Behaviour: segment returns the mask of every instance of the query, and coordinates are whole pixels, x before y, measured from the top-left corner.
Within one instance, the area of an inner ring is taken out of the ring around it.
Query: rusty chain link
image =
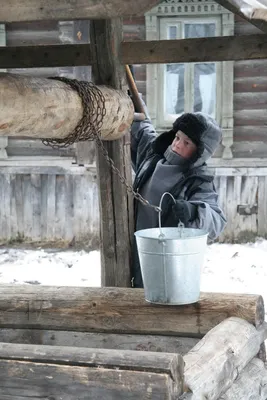
[[[121,182],[126,188],[127,192],[133,195],[133,197],[144,205],[153,208],[156,212],[161,212],[161,208],[151,204],[137,192],[135,192],[132,185],[128,183],[126,179],[115,165],[113,160],[109,157],[108,152],[104,145],[100,135],[100,131],[103,123],[103,119],[106,114],[105,99],[101,91],[92,82],[80,81],[73,79],[69,79],[65,77],[53,77],[49,79],[59,80],[67,84],[78,93],[81,99],[83,108],[83,115],[77,126],[75,128],[66,138],[47,138],[42,140],[43,144],[56,149],[68,147],[76,142],[90,140],[94,140],[101,151],[103,156],[111,168],[114,174],[118,176]]]

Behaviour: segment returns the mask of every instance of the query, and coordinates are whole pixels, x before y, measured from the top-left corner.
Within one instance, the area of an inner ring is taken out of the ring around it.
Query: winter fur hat
[[[175,137],[176,133],[180,130],[185,134],[196,144],[197,148],[197,153],[194,158],[195,159],[199,158],[203,152],[204,148],[203,144],[201,140],[201,136],[207,127],[204,121],[196,116],[195,114],[191,113],[185,113],[178,117],[175,121],[171,130],[163,133],[157,138],[154,149],[158,152],[161,153],[164,148],[165,150],[167,146],[171,144],[171,143]]]
[[[172,130],[176,133],[180,130],[181,131],[185,134],[195,143],[197,147],[200,145],[201,141],[201,136],[204,131],[205,131],[206,127],[204,123],[197,118],[197,116],[191,113],[186,113],[181,116],[177,118],[175,122],[174,121]]]

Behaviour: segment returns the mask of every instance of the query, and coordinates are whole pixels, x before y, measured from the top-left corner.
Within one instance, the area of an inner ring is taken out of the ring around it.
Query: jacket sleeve
[[[131,128],[131,153],[132,165],[135,172],[137,171],[140,165],[145,158],[150,147],[151,142],[155,139],[156,133],[153,125],[150,119],[147,118],[143,121],[133,121]]]
[[[188,223],[185,227],[193,228],[197,228],[205,230],[208,234],[208,238],[211,240],[215,240],[221,233],[225,227],[226,223],[226,219],[223,212],[218,204],[218,195],[214,187],[213,183],[209,182],[204,182],[195,190],[193,195],[186,199],[188,201],[196,206],[197,206],[197,210],[195,219]],[[178,223],[180,221],[174,221]]]

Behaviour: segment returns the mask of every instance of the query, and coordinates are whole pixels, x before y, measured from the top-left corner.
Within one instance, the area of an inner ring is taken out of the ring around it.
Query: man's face
[[[197,147],[195,143],[186,135],[181,131],[179,130],[176,134],[174,139],[171,145],[171,149],[176,153],[187,159],[190,159],[195,153],[197,149]]]

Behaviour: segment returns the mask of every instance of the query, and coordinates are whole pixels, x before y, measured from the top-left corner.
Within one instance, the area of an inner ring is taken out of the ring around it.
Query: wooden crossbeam
[[[117,0],[59,0],[56,1],[52,0],[8,0],[10,1],[0,0],[0,21],[4,23],[30,21],[53,20],[66,20],[89,19],[97,19],[144,15],[144,13],[160,3],[160,0],[137,0],[133,1]]]
[[[187,62],[200,62],[233,61],[255,59],[263,59],[267,58],[267,35],[259,34],[247,36],[235,36],[174,40],[150,41],[122,42],[122,60],[124,64],[174,63]],[[25,46],[11,47],[0,47],[0,68],[28,68],[70,66],[79,66],[90,65],[92,62],[90,44],[76,44],[74,45]]]

